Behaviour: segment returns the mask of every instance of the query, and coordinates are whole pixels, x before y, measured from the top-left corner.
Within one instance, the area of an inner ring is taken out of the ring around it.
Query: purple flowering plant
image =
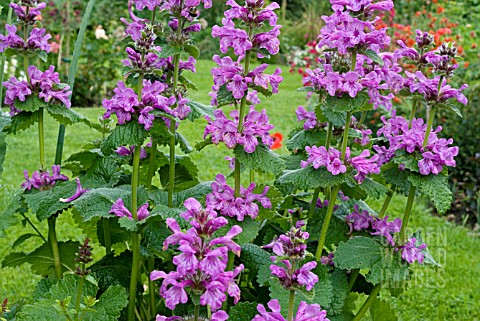
[[[213,56],[211,106],[192,101],[190,93],[197,87],[187,77],[193,72],[199,53],[193,35],[201,30],[200,16],[213,5],[210,0],[128,0],[128,16],[121,18],[127,44],[122,73],[124,77],[102,104],[105,110],[99,125],[68,109],[73,86],[62,84],[53,66],[43,70],[28,64],[29,55],[50,51],[49,38],[37,17],[46,5],[36,0],[21,0],[10,5],[16,16],[16,24],[7,24],[5,35],[0,34],[0,52],[24,56],[24,74],[2,83],[6,90],[4,104],[10,108],[6,133],[15,133],[39,122],[40,168],[31,175],[26,170],[15,210],[32,226],[29,209],[40,221],[47,220],[49,229],[48,239],[35,229],[44,242],[36,251],[53,257],[34,271],[56,280],[49,293],[20,313],[19,320],[30,318],[53,306],[51,320],[81,319],[88,313],[96,313],[91,319],[190,321],[288,321],[361,320],[383,287],[409,280],[411,263],[437,265],[419,233],[406,235],[415,195],[421,193],[430,198],[440,213],[448,208],[452,197],[447,185],[448,167],[454,166],[459,149],[442,135],[441,126],[433,127],[437,108],[449,108],[460,113],[451,101],[467,104],[462,87],[453,89],[450,79],[454,76],[456,47],[447,43],[434,50],[429,35],[418,31],[414,49],[400,43],[396,52],[387,52],[390,42],[385,29],[375,29],[378,14],[393,9],[392,0],[331,0],[332,14],[321,17],[325,23],[318,36],[319,65],[307,70],[301,90],[307,93],[308,102],[296,110],[297,121],[304,123],[290,134],[286,145],[291,154],[281,156],[269,149],[274,142],[269,133],[274,127],[261,103],[273,94],[281,95],[281,68],[272,69],[263,60],[279,53],[281,28],[276,12],[280,5],[261,0],[229,1],[220,24],[211,27],[211,36],[219,40],[219,53]],[[45,109],[64,126],[81,121],[102,132],[102,139],[85,145],[82,151],[72,154],[60,167],[61,153],[50,171],[46,169],[43,113]],[[208,182],[198,181],[200,169],[189,154],[193,149],[181,131],[183,122],[204,118],[203,140],[196,145],[197,150],[223,144],[230,150],[225,163],[225,174],[219,172]],[[88,237],[106,249],[101,260],[92,261],[89,243],[58,242],[54,223],[69,209]],[[404,218],[388,219],[387,210],[395,191],[409,196]],[[410,117],[393,110],[392,99],[401,94],[413,101]],[[368,112],[374,109],[383,111],[382,126],[376,133],[364,123]],[[348,293],[363,293],[369,296],[360,309],[353,308]],[[1,264],[19,265],[11,258],[22,257],[24,262],[35,263],[29,253],[17,252]],[[58,286],[76,290],[65,297],[52,299]],[[367,201],[386,197],[379,212],[368,206]],[[100,303],[107,296],[119,298],[107,308]],[[73,247],[80,247],[80,262],[69,255]],[[403,63],[415,64],[416,71],[406,71]],[[260,180],[275,177],[268,185]]]

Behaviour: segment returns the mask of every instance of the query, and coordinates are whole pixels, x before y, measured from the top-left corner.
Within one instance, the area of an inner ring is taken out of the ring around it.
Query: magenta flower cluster
[[[250,216],[253,220],[258,216],[259,208],[258,204],[256,202],[260,203],[265,208],[271,208],[272,206],[270,199],[266,195],[270,187],[265,187],[262,194],[256,194],[252,192],[255,188],[255,183],[251,183],[248,188],[241,188],[239,197],[235,197],[234,189],[229,186],[226,182],[226,178],[221,174],[217,174],[215,181],[211,185],[212,189],[212,193],[207,195],[206,206],[218,211],[219,214],[230,217],[234,217],[239,221],[243,221],[246,216]]]
[[[153,271],[150,276],[150,280],[164,279],[160,288],[160,296],[164,298],[166,306],[173,310],[180,303],[185,304],[188,300],[187,289],[194,295],[200,296],[200,305],[209,305],[213,311],[220,309],[222,302],[227,299],[225,293],[234,298],[236,304],[240,298],[240,291],[235,281],[236,276],[244,269],[243,264],[231,271],[226,271],[229,250],[239,255],[242,248],[231,239],[243,231],[238,225],[233,226],[225,236],[213,237],[214,232],[228,224],[228,220],[220,216],[210,207],[203,208],[197,200],[190,198],[185,201],[184,205],[188,210],[180,215],[192,226],[184,233],[174,218],[167,218],[167,225],[174,233],[164,241],[164,250],[171,245],[179,245],[180,254],[173,258],[173,263],[176,267],[176,271],[172,271],[168,274],[162,271]]]
[[[396,116],[396,112],[392,112],[392,117],[387,120],[383,115],[381,119],[385,125],[377,131],[377,135],[386,137],[390,143],[388,147],[373,146],[380,157],[380,163],[382,164],[387,162],[394,157],[397,150],[404,150],[410,154],[415,153],[420,154],[422,158],[418,162],[419,171],[423,175],[427,175],[432,174],[437,175],[443,170],[443,166],[457,166],[454,158],[458,153],[459,150],[457,146],[452,147],[453,139],[438,138],[437,134],[441,131],[442,127],[438,127],[430,132],[427,145],[423,148],[423,143],[426,134],[427,126],[422,119],[413,119],[410,128],[408,120],[400,116]]]
[[[241,64],[242,57],[235,62],[228,56],[222,58],[215,54],[212,59],[219,66],[211,70],[214,83],[210,96],[212,96],[211,105],[218,105],[217,96],[221,87],[225,86],[226,90],[232,93],[233,97],[237,100],[239,100],[246,96],[246,99],[253,105],[260,103],[257,90],[250,90],[248,89],[258,87],[268,91],[270,86],[273,93],[278,93],[278,85],[284,80],[280,75],[282,70],[278,67],[271,76],[264,73],[269,64],[262,64],[245,74],[244,68]]]
[[[124,202],[120,197],[114,204],[113,204],[110,211],[109,210],[109,214],[113,214],[118,217],[126,217],[131,220],[133,220],[133,217],[131,212],[125,207]],[[142,205],[137,209],[137,219],[139,220],[143,220],[147,218],[150,214],[148,210],[148,203],[146,203]]]
[[[68,177],[60,173],[60,165],[52,165],[52,174],[49,170],[43,171],[44,170],[36,171],[33,173],[31,178],[30,178],[27,170],[24,170],[24,174],[25,182],[20,186],[26,190],[30,190],[33,188],[43,191],[43,190],[47,190],[53,188],[53,187],[57,181],[67,181]]]
[[[306,302],[302,301],[299,306],[296,314],[293,321],[330,321],[326,316],[327,312],[321,309],[320,305],[314,304],[308,305]],[[268,312],[262,304],[257,305],[257,309],[260,314],[257,314],[252,321],[288,321],[281,315],[281,307],[278,300],[272,300],[268,303],[268,307],[272,312]]]
[[[304,168],[311,164],[316,169],[322,167],[326,167],[328,171],[334,175],[342,174],[347,172],[347,164],[357,171],[354,177],[359,183],[363,182],[368,174],[377,174],[381,171],[378,162],[379,156],[377,155],[370,157],[370,150],[363,150],[360,155],[350,158],[350,149],[347,147],[344,160],[342,160],[340,151],[332,147],[327,151],[324,146],[319,147],[315,146],[307,146],[305,149],[308,155],[308,159],[301,162],[301,167]]]
[[[214,111],[215,120],[206,116],[208,123],[204,132],[204,138],[210,137],[214,144],[218,144],[223,141],[227,148],[233,149],[238,145],[242,145],[246,153],[252,153],[255,151],[260,139],[263,144],[270,146],[274,143],[268,131],[275,127],[270,124],[265,109],[260,112],[256,111],[252,106],[243,120],[241,129],[239,131],[239,110],[232,110],[230,113],[232,120],[226,117],[222,110],[218,109]]]
[[[68,85],[60,86],[60,81],[59,74],[54,71],[56,67],[52,66],[43,72],[34,66],[28,66],[28,80],[19,80],[15,77],[11,77],[8,81],[2,83],[6,90],[4,103],[10,107],[10,114],[13,116],[22,111],[15,105],[16,101],[24,102],[32,95],[37,96],[45,102],[48,103],[54,103],[58,101],[65,105],[69,109],[71,105],[69,97],[72,93]]]
[[[314,261],[308,262],[299,267],[297,264],[305,259],[307,245],[306,241],[309,237],[309,233],[302,230],[303,222],[299,221],[290,231],[277,237],[269,244],[263,247],[273,251],[277,255],[271,257],[273,263],[281,263],[285,266],[280,266],[276,264],[270,265],[270,269],[273,275],[277,277],[283,287],[288,290],[293,290],[305,287],[306,291],[311,291],[319,280],[317,275],[310,271],[317,267],[317,263]]]
[[[143,80],[142,98],[140,102],[137,95],[133,89],[126,87],[125,83],[121,81],[118,82],[117,86],[114,90],[115,95],[110,100],[106,99],[103,100],[103,106],[106,110],[103,118],[109,118],[112,113],[116,114],[119,124],[124,124],[135,118],[139,124],[144,126],[145,130],[149,130],[153,125],[154,118],[162,118],[167,121],[169,119],[160,115],[155,117],[154,111],[160,111],[177,118],[182,119],[186,118],[192,109],[187,105],[188,101],[179,94],[175,96],[166,97],[162,95],[168,86],[160,81]]]

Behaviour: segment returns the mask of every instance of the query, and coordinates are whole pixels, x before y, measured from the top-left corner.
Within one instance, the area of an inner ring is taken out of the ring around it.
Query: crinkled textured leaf
[[[397,321],[398,319],[397,315],[396,317],[395,309],[391,306],[392,305],[384,300],[377,298],[374,302],[370,309],[370,313],[372,321]]]
[[[51,190],[41,191],[34,189],[23,194],[23,196],[28,206],[37,217],[39,221],[42,221],[57,213],[61,212],[71,206],[71,203],[61,202],[60,198],[67,199],[75,193],[77,186],[76,181],[57,182]]]
[[[283,161],[279,155],[272,151],[265,145],[260,143],[256,148],[256,150],[252,153],[248,153],[244,151],[243,146],[239,145],[235,146],[234,153],[236,158],[240,163],[248,168],[265,173],[272,173],[277,176],[281,174],[285,166]]]
[[[20,206],[20,189],[16,189],[11,186],[0,186],[0,237],[6,237],[5,231],[10,227],[19,223],[19,219],[15,214],[17,210]]]
[[[68,126],[77,123],[83,123],[91,127],[92,123],[84,116],[77,112],[69,108],[67,108],[63,105],[55,104],[49,104],[46,109],[51,116],[61,124]]]
[[[18,252],[12,253],[6,256],[2,262],[2,267],[16,267],[26,263],[30,263],[34,273],[40,275],[53,277],[55,264],[54,262],[50,243],[45,243],[30,253]],[[59,242],[58,244],[61,261],[62,272],[69,271],[73,271],[75,268],[75,259],[80,243],[71,241]]]
[[[419,191],[428,196],[435,206],[435,207],[440,214],[444,213],[450,209],[452,201],[452,193],[448,185],[448,176],[441,173],[438,175],[432,175],[434,174],[426,175],[414,174],[410,175],[408,179],[413,185],[417,187]]]
[[[117,125],[101,145],[102,151],[106,154],[110,153],[114,150],[120,146],[141,145],[145,140],[147,136],[147,132],[144,128],[143,125],[139,124],[136,120],[132,120],[124,125]]]
[[[279,177],[276,183],[282,185],[291,184],[300,190],[304,190],[315,189],[319,187],[325,188],[334,186],[339,185],[344,182],[345,178],[345,174],[333,175],[324,167],[315,170],[312,166],[307,166],[309,167],[298,169],[299,170],[284,171],[283,175]]]
[[[193,121],[199,118],[203,118],[206,116],[210,117],[211,119],[215,119],[214,112],[215,109],[212,106],[203,104],[195,101],[190,100],[187,104],[190,107],[191,111],[187,118],[188,120]]]
[[[175,158],[175,170],[174,187],[176,192],[181,191],[196,186],[199,182],[197,178],[199,170],[195,163],[191,159],[190,157],[181,155],[177,155]],[[168,189],[170,172],[169,173],[170,164],[167,164],[160,167],[159,171],[160,175],[160,179],[162,186],[166,189]]]
[[[364,269],[372,267],[372,265],[381,260],[384,249],[382,245],[373,239],[368,237],[357,236],[350,239],[344,243],[340,243],[336,249],[334,260],[335,266],[341,269]]]
[[[32,112],[23,111],[11,118],[11,123],[3,130],[8,134],[16,134],[29,128],[38,121],[38,111]]]
[[[259,285],[262,286],[266,285],[269,280],[271,276],[270,266],[272,262],[270,258],[271,254],[257,245],[248,243],[242,246],[241,259],[245,266],[245,268],[249,269],[252,275],[256,275],[256,279]]]
[[[130,192],[127,190],[119,188],[100,188],[91,190],[76,200],[72,202],[74,207],[81,215],[85,221],[87,221],[95,217],[112,217],[112,214],[107,213],[111,210],[111,208],[114,202],[120,198],[126,201],[130,196]]]
[[[290,138],[286,143],[287,148],[292,151],[304,150],[306,146],[310,146],[314,145],[318,146],[321,143],[325,142],[326,136],[325,131],[313,131],[309,130],[307,131],[303,129],[298,129],[293,131],[289,134]]]
[[[229,316],[228,320],[231,321],[239,321],[252,320],[258,312],[257,309],[257,305],[259,305],[255,302],[241,302],[232,306],[229,311]]]

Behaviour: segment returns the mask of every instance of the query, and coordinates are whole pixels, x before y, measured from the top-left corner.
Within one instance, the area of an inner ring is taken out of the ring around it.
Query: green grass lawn
[[[433,255],[442,266],[439,270],[416,268],[409,289],[398,297],[389,297],[396,307],[401,320],[442,320],[446,318],[456,320],[480,320],[480,268],[478,250],[480,246],[480,237],[469,230],[451,224],[440,218],[431,216],[427,207],[421,202],[415,206],[411,222],[412,231],[420,229]],[[38,147],[36,126],[27,131],[8,138],[8,149],[1,184],[19,186],[23,179],[23,170],[27,168],[30,172],[38,169]],[[298,105],[305,103],[305,95],[294,90],[302,85],[299,75],[288,75],[287,68],[283,68],[285,80],[281,87],[281,94],[265,100],[261,107],[267,108],[271,123],[276,126],[273,132],[279,131],[286,137],[289,131],[298,126],[294,111]],[[24,298],[31,301],[31,295],[38,277],[32,274],[29,267],[25,265],[19,268],[0,268],[0,299],[7,297],[12,301]],[[192,157],[200,167],[200,180],[212,180],[217,173],[230,173],[224,157],[231,156],[231,151],[219,146],[209,146],[201,152],[192,152]],[[64,158],[77,151],[87,142],[100,137],[99,133],[83,125],[75,125],[67,128]],[[199,91],[191,95],[192,99],[205,103],[209,102],[208,92],[212,83],[209,69],[213,66],[213,62],[203,61],[198,64],[198,73],[190,77],[199,86]],[[74,239],[80,241],[85,237],[69,213],[65,213],[58,220],[58,240]],[[20,226],[9,229],[7,238],[0,239],[0,259],[11,252],[14,241],[21,234],[34,232],[28,227]],[[202,139],[206,121],[200,120],[194,123],[184,122],[179,129],[189,140],[192,144]],[[48,117],[46,127],[47,163],[52,164],[54,156],[58,126]],[[393,217],[400,217],[406,202],[405,197],[397,196],[393,200],[388,213]],[[93,121],[103,113],[101,108],[85,108],[77,110]],[[39,243],[33,239],[15,250],[33,250]],[[36,222],[42,232],[46,233],[46,222]],[[381,206],[381,202],[374,202],[372,206],[378,210]],[[286,149],[280,149],[279,153],[287,153]],[[382,295],[388,296],[387,290]]]

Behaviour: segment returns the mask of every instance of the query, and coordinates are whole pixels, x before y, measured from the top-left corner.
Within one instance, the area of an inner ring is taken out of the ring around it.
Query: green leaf
[[[399,317],[397,317],[394,309],[391,305],[391,304],[381,299],[376,299],[370,309],[370,313],[372,321],[397,321]]]
[[[266,145],[259,143],[253,153],[246,153],[242,145],[237,145],[234,150],[235,157],[240,163],[248,168],[265,173],[272,173],[276,175],[280,175],[285,166],[283,161],[279,155],[269,149]]]
[[[77,112],[62,105],[58,104],[49,104],[46,109],[51,116],[61,124],[66,126],[81,122],[91,127],[92,123],[84,116]]]
[[[29,96],[28,95],[24,102],[17,99],[14,104],[16,108],[22,111],[30,112],[34,112],[40,110],[38,109],[46,107],[50,104],[47,103],[42,99],[37,96],[33,96]]]
[[[72,180],[72,181],[57,182],[54,187],[50,190],[43,191],[33,190],[24,193],[23,196],[28,206],[37,217],[40,222],[55,214],[60,213],[71,206],[71,203],[62,202],[60,199],[66,199],[70,197],[75,193],[77,186],[76,181]]]
[[[165,44],[161,45],[161,47],[162,50],[158,53],[157,54],[159,58],[167,58],[174,55],[179,54],[183,52],[183,48],[170,45],[171,44]]]
[[[289,139],[286,143],[286,147],[291,151],[295,152],[299,150],[304,150],[306,146],[310,146],[317,145],[324,142],[326,138],[326,134],[325,131],[312,131],[310,130],[306,131],[301,129],[290,133],[291,137]]]
[[[266,285],[269,280],[271,276],[270,266],[272,262],[270,258],[271,254],[260,247],[254,244],[248,243],[242,246],[241,256],[241,260],[245,265],[246,268],[249,269],[251,274],[256,275],[256,279],[259,285],[262,286]]]
[[[125,200],[130,197],[130,192],[128,190],[117,188],[100,188],[91,190],[76,200],[72,202],[74,207],[81,215],[85,221],[91,220],[92,218],[99,217],[104,217],[108,218],[113,216],[108,213],[111,209],[114,202],[120,198]]]
[[[27,129],[37,122],[38,118],[38,113],[37,111],[33,112],[29,112],[23,111],[11,118],[11,123],[3,130],[8,134],[16,134]]]
[[[2,267],[16,267],[26,263],[30,263],[34,273],[40,275],[53,277],[55,265],[53,257],[50,243],[45,243],[31,253],[15,252],[7,255],[2,262]],[[70,241],[58,243],[61,262],[62,272],[69,271],[74,271],[76,262],[75,264],[76,253],[81,243]]]
[[[0,186],[0,239],[7,236],[5,232],[8,228],[17,224],[20,222],[18,218],[15,214],[19,208],[21,203],[20,200],[20,194],[22,190],[13,188],[12,186]]]
[[[28,234],[24,234],[18,237],[15,241],[12,246],[12,249],[14,249],[22,244],[26,241],[33,237],[41,237],[37,234],[33,234],[29,233]]]
[[[208,105],[202,104],[198,102],[190,100],[187,104],[190,107],[191,111],[188,116],[187,119],[193,122],[195,120],[199,118],[203,118],[207,115],[211,120],[215,119],[214,112],[215,109],[212,106]]]
[[[141,124],[134,120],[133,120],[123,125],[117,125],[107,138],[104,141],[101,146],[102,151],[106,154],[110,153],[113,150],[121,146],[141,145],[145,140],[147,136],[147,132]]]
[[[174,185],[175,191],[179,191],[191,188],[199,183],[198,178],[197,180],[199,170],[195,163],[188,156],[177,155],[175,158],[175,172]],[[169,173],[170,164],[162,165],[159,170],[161,185],[166,189],[168,189],[170,172]]]
[[[229,321],[240,321],[251,320],[258,314],[257,307],[258,304],[255,302],[241,302],[232,306],[229,311]]]
[[[372,265],[381,260],[384,249],[382,245],[373,239],[368,237],[357,236],[350,239],[344,243],[340,243],[336,249],[334,260],[335,266],[341,269],[364,269],[372,267]]]
[[[284,185],[291,184],[298,189],[303,190],[315,189],[319,187],[325,188],[334,186],[339,185],[344,182],[345,178],[344,174],[337,175],[333,175],[324,167],[315,170],[312,166],[308,166],[308,167],[295,170],[285,171],[283,175],[279,177],[276,183],[280,185]]]
[[[452,201],[452,193],[448,185],[448,176],[441,173],[438,175],[432,175],[434,174],[426,175],[414,174],[410,175],[408,179],[412,185],[416,186],[419,190],[419,191],[428,196],[435,206],[435,207],[440,214],[444,213],[450,209]]]
[[[366,49],[368,50],[361,50],[359,53],[363,54],[379,65],[382,66],[384,65],[384,62],[382,58],[374,51],[370,49]]]
[[[196,59],[199,57],[200,53],[200,49],[196,46],[192,44],[186,44],[184,47],[185,50],[188,54]]]

